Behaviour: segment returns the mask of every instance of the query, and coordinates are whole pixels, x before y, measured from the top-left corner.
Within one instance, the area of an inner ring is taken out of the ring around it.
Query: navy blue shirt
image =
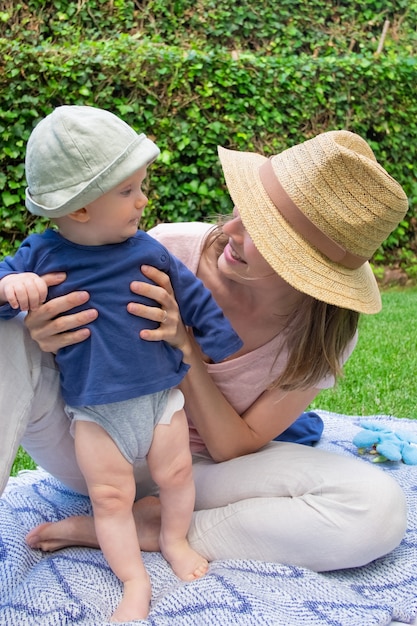
[[[194,335],[204,353],[214,362],[222,361],[240,348],[242,342],[204,285],[188,268],[157,241],[142,231],[122,243],[99,246],[86,246],[72,243],[53,230],[49,229],[42,234],[29,235],[13,257],[6,257],[0,264],[0,279],[13,272],[33,272],[41,275],[51,272],[62,271],[68,274],[64,283],[49,288],[48,299],[79,290],[87,290],[91,297],[87,304],[70,311],[74,312],[88,308],[96,308],[99,314],[97,319],[87,326],[92,330],[90,338],[78,344],[59,349],[56,358],[60,371],[62,392],[65,402],[74,406],[116,402],[174,387],[182,380],[189,366],[182,362],[182,352],[163,341],[149,342],[141,339],[138,334],[142,328],[157,328],[159,324],[127,313],[127,304],[134,301],[158,307],[157,302],[132,294],[129,284],[134,280],[150,282],[140,271],[141,265],[145,264],[156,267],[169,275],[184,324],[193,328]],[[6,304],[0,307],[0,318],[9,319],[19,312]]]

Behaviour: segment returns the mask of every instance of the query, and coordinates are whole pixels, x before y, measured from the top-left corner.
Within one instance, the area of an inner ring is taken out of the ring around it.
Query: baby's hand
[[[36,310],[46,299],[48,291],[48,287],[45,280],[34,273],[26,272],[18,274],[10,274],[1,279],[0,284],[0,290],[5,301],[9,302],[10,306],[14,309],[20,308],[23,311]]]

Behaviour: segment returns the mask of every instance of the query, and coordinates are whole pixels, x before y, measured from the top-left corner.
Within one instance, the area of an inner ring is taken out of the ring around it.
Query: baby
[[[150,580],[143,563],[132,511],[136,490],[133,469],[134,462],[146,458],[152,476],[159,488],[162,513],[160,544],[162,553],[180,578],[189,581],[203,576],[208,570],[208,561],[190,547],[186,538],[194,506],[194,486],[183,395],[177,386],[188,371],[180,351],[164,342],[146,342],[138,336],[142,328],[154,328],[167,321],[167,311],[155,307],[155,323],[130,315],[126,307],[133,297],[129,287],[132,280],[149,281],[141,272],[141,265],[153,266],[167,273],[170,278],[184,323],[192,329],[204,353],[214,361],[221,361],[239,349],[242,343],[204,285],[160,244],[137,227],[148,199],[142,190],[148,167],[160,153],[158,147],[143,134],[139,134],[112,113],[94,107],[61,105],[36,126],[28,141],[26,159],[26,207],[34,214],[51,218],[55,227],[27,237],[14,256],[0,262],[0,316],[7,320],[22,311],[35,309],[48,298],[83,289],[90,293],[89,307],[99,311],[88,339],[58,351],[56,358],[60,371],[62,392],[75,441],[77,460],[86,481],[93,507],[96,530],[101,548],[111,568],[123,583],[123,598],[110,619],[115,622],[147,618],[151,596]],[[67,278],[63,284],[48,288],[41,275],[62,270]],[[144,304],[156,306],[155,302],[144,299]]]

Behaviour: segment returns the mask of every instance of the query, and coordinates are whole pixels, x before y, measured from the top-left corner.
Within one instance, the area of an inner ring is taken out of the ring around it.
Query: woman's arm
[[[89,337],[91,331],[87,328],[79,328],[97,318],[98,312],[94,309],[89,309],[74,314],[60,315],[78,306],[89,301],[89,292],[79,291],[55,298],[43,304],[35,311],[29,312],[25,319],[26,324],[33,340],[37,342],[43,351],[56,353],[60,348],[83,341]],[[43,276],[48,286],[56,285],[62,283],[67,276],[63,273],[57,273]]]
[[[186,405],[193,416],[193,422],[213,459],[219,462],[257,451],[289,427],[314,399],[319,390],[313,390],[284,392],[278,389],[265,392],[240,416],[222,394],[209,375],[197,348],[190,354],[184,355],[184,360],[192,366],[180,385],[186,399]]]
[[[178,308],[168,276],[153,268],[142,267],[142,271],[159,286],[136,282],[131,284],[132,292],[155,299],[168,314],[167,321],[155,330],[141,332],[142,339],[154,341],[162,339],[181,349],[184,355],[184,361],[192,367],[180,385],[186,399],[186,404],[193,416],[193,422],[214,460],[222,461],[256,451],[291,425],[306,408],[318,393],[317,389],[287,392],[280,390],[265,391],[251,407],[241,416],[236,412],[217,387],[211,378],[202,359],[201,352],[197,344],[182,325],[178,312]],[[131,303],[127,309],[133,314],[145,317],[160,315],[159,309]]]

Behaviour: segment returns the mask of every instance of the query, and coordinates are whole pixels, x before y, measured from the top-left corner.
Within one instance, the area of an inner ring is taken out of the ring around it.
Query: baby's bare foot
[[[162,553],[165,558],[170,564],[175,574],[184,581],[190,582],[203,576],[207,573],[209,565],[207,560],[201,555],[190,547],[186,539],[164,547],[161,546]]]
[[[148,616],[151,597],[151,587],[149,577],[145,571],[143,577],[124,582],[123,598],[109,621],[118,623],[144,619]]]

